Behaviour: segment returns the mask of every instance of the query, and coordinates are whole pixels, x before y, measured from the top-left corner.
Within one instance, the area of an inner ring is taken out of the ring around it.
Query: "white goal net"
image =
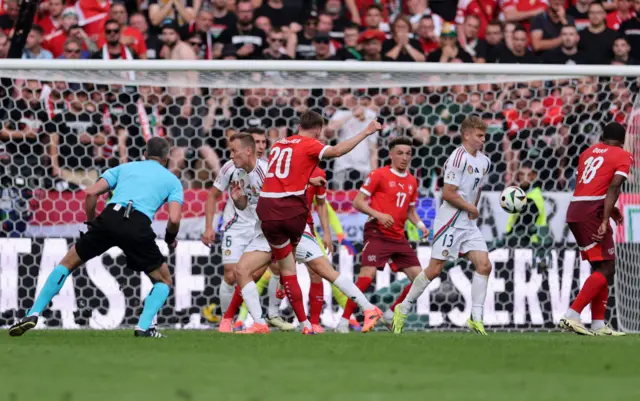
[[[351,202],[368,171],[389,162],[387,143],[396,136],[411,136],[415,147],[411,170],[420,183],[419,214],[431,229],[442,183],[441,169],[448,155],[459,144],[458,125],[471,113],[480,116],[490,125],[485,151],[495,166],[484,188],[478,223],[488,243],[494,265],[485,307],[485,325],[495,329],[522,330],[553,330],[591,270],[587,263],[581,263],[575,242],[565,225],[565,213],[574,187],[578,154],[599,139],[603,125],[614,120],[627,125],[629,148],[636,157],[640,118],[637,96],[640,70],[632,67],[470,65],[415,63],[277,62],[129,62],[113,61],[50,62],[3,60],[0,64],[0,305],[0,326],[11,324],[32,302],[48,275],[84,227],[84,188],[110,167],[142,158],[146,139],[164,135],[174,145],[170,169],[184,182],[185,200],[179,247],[168,255],[176,287],[159,315],[159,323],[170,327],[203,328],[212,324],[201,312],[209,304],[219,304],[218,289],[222,276],[220,243],[210,249],[199,242],[204,226],[204,201],[218,171],[229,158],[226,139],[235,132],[255,127],[264,129],[272,142],[296,130],[299,115],[308,108],[322,113],[329,123],[322,139],[335,144],[374,117],[381,120],[384,128],[367,145],[356,148],[352,155],[320,166],[326,170],[330,187],[327,198],[343,228],[342,236],[354,246],[342,246],[332,257],[335,267],[354,276],[359,272],[364,216],[353,209]],[[45,327],[82,328],[116,328],[135,324],[150,285],[148,279],[128,271],[120,250],[114,248],[75,273],[43,316]],[[615,327],[640,332],[640,217],[640,200],[636,165],[619,203],[626,219],[617,230],[618,271],[607,317]],[[448,266],[446,272],[431,285],[408,320],[408,327],[417,330],[462,328],[471,309],[470,290],[471,266],[462,261]],[[508,184],[523,185],[541,203],[513,219],[498,207],[498,193]],[[368,294],[385,310],[408,282],[404,276],[384,269]],[[340,313],[327,285],[322,323],[333,328]],[[154,222],[155,231],[162,236],[168,215],[161,209]],[[422,263],[427,264],[430,252],[428,243],[415,243]],[[300,268],[303,293],[308,286],[308,275]],[[294,319],[285,303],[284,316]],[[590,322],[588,307],[582,318]],[[409,240],[417,239],[409,228]]]

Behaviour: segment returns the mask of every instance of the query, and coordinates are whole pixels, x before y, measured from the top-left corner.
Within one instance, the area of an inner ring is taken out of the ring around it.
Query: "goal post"
[[[494,265],[485,306],[485,324],[491,329],[552,331],[590,272],[589,264],[581,263],[574,240],[563,221],[574,185],[578,153],[599,139],[603,124],[616,120],[627,126],[627,147],[639,160],[640,104],[638,96],[640,66],[597,66],[284,61],[44,60],[0,60],[0,99],[2,103],[0,151],[0,326],[8,325],[30,305],[48,273],[84,228],[83,189],[109,167],[141,159],[147,138],[161,134],[175,146],[170,167],[185,185],[185,207],[178,250],[168,254],[176,287],[159,316],[159,324],[182,328],[205,328],[217,317],[218,289],[222,276],[223,242],[207,249],[199,240],[204,228],[204,202],[217,172],[229,158],[225,139],[235,132],[254,127],[264,128],[270,142],[297,130],[297,119],[304,110],[320,111],[332,125],[322,139],[334,144],[351,134],[361,121],[378,117],[384,125],[369,147],[358,148],[355,156],[320,165],[328,171],[329,191],[327,197],[344,229],[343,235],[354,247],[340,246],[331,261],[348,276],[358,274],[365,216],[352,209],[351,200],[374,162],[380,165],[390,162],[386,144],[396,136],[410,136],[415,146],[411,170],[419,182],[418,212],[429,228],[433,224],[442,186],[441,168],[449,153],[459,144],[458,127],[466,115],[477,114],[490,126],[484,150],[494,166],[483,189],[478,224],[487,242]],[[115,328],[134,325],[143,299],[151,287],[146,277],[131,274],[121,253],[114,248],[73,275],[44,317],[46,327],[81,328]],[[619,202],[626,221],[616,232],[618,269],[607,318],[619,329],[640,331],[640,194],[636,164]],[[461,262],[447,266],[447,273],[433,282],[406,323],[410,329],[459,329],[469,314],[471,265]],[[540,187],[544,198],[544,224],[535,224],[536,216],[522,216],[516,223],[498,206],[498,193],[507,185],[517,183],[525,166],[531,166],[532,187]],[[372,297],[384,310],[402,290],[406,278],[387,269],[379,273]],[[326,285],[323,324],[335,326],[340,311]],[[166,225],[167,213],[161,208],[152,226],[161,239]],[[431,252],[428,243],[415,242],[421,262],[427,264]],[[300,268],[303,294],[308,286],[308,275]],[[221,206],[215,220],[220,226]],[[589,309],[582,317],[590,322]]]

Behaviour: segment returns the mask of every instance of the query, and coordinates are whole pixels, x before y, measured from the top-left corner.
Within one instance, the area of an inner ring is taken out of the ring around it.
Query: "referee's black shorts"
[[[101,255],[113,246],[121,248],[127,259],[127,267],[133,271],[148,273],[160,267],[166,260],[160,251],[155,241],[156,236],[152,229],[150,219],[144,214],[133,209],[128,219],[124,217],[125,207],[109,204],[97,218],[88,224],[89,228],[88,232],[82,235],[75,245],[77,253],[82,261],[86,262],[95,257]]]

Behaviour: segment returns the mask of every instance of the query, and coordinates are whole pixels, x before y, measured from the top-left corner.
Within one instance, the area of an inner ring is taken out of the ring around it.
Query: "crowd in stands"
[[[239,130],[257,128],[265,130],[271,142],[294,131],[299,114],[307,109],[321,111],[329,121],[322,140],[333,143],[355,134],[373,118],[383,118],[384,129],[349,155],[326,167],[333,189],[355,189],[370,170],[387,161],[386,142],[397,135],[411,135],[415,143],[414,171],[420,180],[423,195],[437,190],[439,169],[458,142],[457,125],[471,112],[482,116],[491,126],[486,151],[495,163],[488,189],[497,189],[512,182],[519,163],[525,159],[534,163],[546,190],[570,190],[579,151],[597,139],[603,125],[612,120],[626,123],[639,87],[633,78],[587,78],[513,83],[355,89],[304,89],[288,88],[243,89],[203,88],[184,92],[158,86],[131,86],[4,79],[0,88],[0,176],[4,181],[23,176],[28,186],[74,190],[89,184],[107,167],[141,158],[146,139],[157,134],[171,139],[174,146],[170,168],[189,187],[207,187],[229,157],[225,139]],[[42,0],[35,23],[28,36],[23,59],[164,59],[181,60],[214,59],[387,61],[456,63],[635,64],[640,60],[640,0],[458,0],[303,0],[154,0],[117,2],[106,0]],[[0,57],[6,57],[21,0],[3,0],[0,22]]]

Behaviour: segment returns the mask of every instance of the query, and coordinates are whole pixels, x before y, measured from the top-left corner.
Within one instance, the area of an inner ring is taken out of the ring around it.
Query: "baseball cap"
[[[455,26],[447,22],[442,25],[441,33],[440,37],[446,37],[453,38],[457,37]]]
[[[381,31],[372,29],[369,29],[362,32],[358,38],[358,43],[361,43],[374,39],[379,41],[382,42],[386,39],[386,35]]]
[[[77,19],[78,17],[78,13],[75,8],[71,7],[68,7],[64,9],[62,15],[63,18],[67,16],[75,16]]]
[[[171,29],[177,32],[179,31],[179,26],[177,22],[173,19],[169,18],[163,20],[160,26],[161,30],[167,29]]]
[[[314,38],[315,43],[316,42],[329,42],[331,38],[330,39],[330,35],[326,32],[317,32]]]

